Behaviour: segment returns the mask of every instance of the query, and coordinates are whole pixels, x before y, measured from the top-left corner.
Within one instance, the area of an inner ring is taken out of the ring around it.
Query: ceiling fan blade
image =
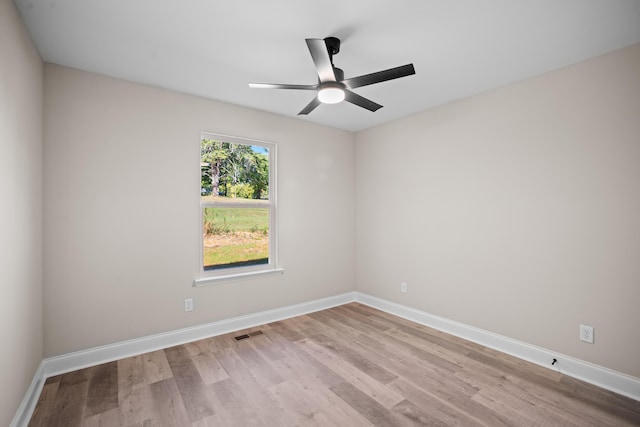
[[[284,89],[307,90],[314,90],[318,89],[318,85],[307,85],[285,84],[280,84],[258,83],[249,83],[249,87],[254,88],[279,89]]]
[[[324,39],[305,39],[314,63],[316,67],[320,82],[336,81],[330,57],[328,52],[326,43]]]
[[[383,107],[382,106],[349,90],[345,90],[345,100],[353,104],[357,105],[370,111],[374,112]]]
[[[344,80],[343,83],[347,85],[351,89],[386,81],[411,75],[415,74],[415,70],[413,64],[405,65],[381,71]]]
[[[312,101],[299,112],[298,115],[306,115],[308,114],[316,108],[321,103],[318,99],[317,97],[318,96],[314,97]]]

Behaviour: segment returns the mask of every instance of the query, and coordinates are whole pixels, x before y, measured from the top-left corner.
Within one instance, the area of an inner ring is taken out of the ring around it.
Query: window
[[[200,209],[202,233],[200,257],[201,277],[193,282],[197,285],[244,278],[250,276],[281,272],[276,262],[275,144],[233,137],[203,133],[200,142],[200,194]]]

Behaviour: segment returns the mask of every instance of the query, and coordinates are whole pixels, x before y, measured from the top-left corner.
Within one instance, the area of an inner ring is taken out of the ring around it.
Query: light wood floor
[[[358,304],[355,303],[266,325],[249,330],[190,343],[49,378],[46,382],[29,426],[297,426],[394,426],[417,425],[442,426],[640,426],[640,402],[617,395],[552,371]],[[257,332],[247,339],[236,341],[233,336]]]

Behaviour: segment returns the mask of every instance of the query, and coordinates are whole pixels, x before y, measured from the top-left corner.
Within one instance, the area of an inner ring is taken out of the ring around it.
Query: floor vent
[[[233,338],[237,341],[238,341],[250,338],[254,336],[261,335],[263,334],[263,332],[259,330],[260,331],[257,331],[246,334],[240,335]]]

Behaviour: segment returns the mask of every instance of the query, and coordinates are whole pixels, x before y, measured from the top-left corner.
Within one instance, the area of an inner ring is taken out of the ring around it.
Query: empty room
[[[14,426],[528,426],[640,426],[640,5],[640,0],[442,1],[194,1],[0,0],[0,377],[0,425]]]

